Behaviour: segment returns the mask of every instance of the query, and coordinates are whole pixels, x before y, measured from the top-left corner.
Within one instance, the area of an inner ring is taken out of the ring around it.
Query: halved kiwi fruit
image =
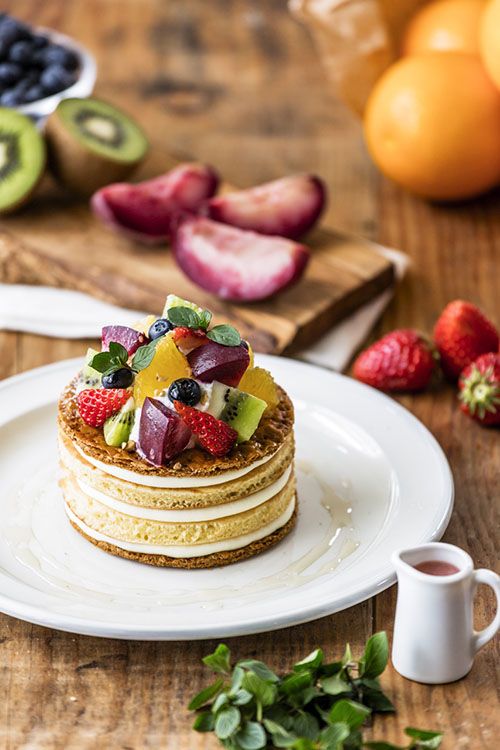
[[[43,175],[46,159],[45,142],[31,119],[9,108],[0,108],[0,214],[8,213],[19,207],[27,201]]]
[[[148,149],[148,141],[142,130],[133,119],[115,106],[101,100],[93,98],[82,99],[70,98],[61,101],[46,123],[46,135],[49,152],[49,166],[58,180],[75,192],[88,196],[105,185],[125,179],[143,159]]]

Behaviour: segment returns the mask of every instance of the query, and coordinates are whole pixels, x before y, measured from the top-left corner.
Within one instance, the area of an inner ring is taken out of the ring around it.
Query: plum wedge
[[[223,299],[239,301],[253,301],[267,298],[298,281],[304,272],[311,254],[305,246],[283,237],[267,236],[229,226],[206,218],[192,216],[181,222],[174,233],[173,242],[174,255],[180,267],[193,282]]]
[[[111,228],[143,243],[150,244],[157,244],[167,241],[170,236],[173,224],[181,212],[197,212],[209,197],[215,193],[218,183],[218,176],[211,167],[201,164],[182,164],[162,176],[136,184],[122,183],[111,184],[97,191],[91,198],[91,208],[96,215]]]
[[[323,210],[326,198],[326,190],[322,181],[314,175],[300,174],[279,179],[250,189],[230,193],[212,198],[208,202],[208,215],[215,220],[241,228],[269,235],[277,235],[296,240],[315,224]]]

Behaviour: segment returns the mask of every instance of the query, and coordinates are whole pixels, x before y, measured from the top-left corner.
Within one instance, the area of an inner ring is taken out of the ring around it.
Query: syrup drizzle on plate
[[[53,467],[43,466],[6,498],[11,510],[10,519],[3,530],[10,552],[23,567],[31,583],[36,576],[38,588],[55,593],[53,611],[63,611],[59,592],[64,592],[64,612],[71,613],[72,605],[80,607],[82,598],[104,608],[111,603],[132,608],[136,611],[147,611],[194,603],[208,609],[238,606],[260,598],[268,593],[298,588],[318,578],[333,573],[344,560],[355,552],[359,545],[353,523],[351,500],[347,482],[342,486],[343,497],[316,476],[310,464],[299,460],[297,466],[299,497],[299,513],[312,513],[318,516],[318,528],[314,545],[297,555],[286,555],[283,559],[283,566],[242,586],[227,582],[228,576],[220,576],[226,582],[221,586],[205,586],[204,570],[181,571],[190,578],[191,588],[170,587],[168,569],[153,569],[142,564],[113,558],[114,563],[142,568],[149,571],[150,584],[137,586],[134,577],[130,576],[130,585],[126,587],[114,580],[111,572],[103,575],[103,562],[108,562],[109,556],[80,537],[70,526],[64,512],[62,499]],[[269,556],[279,552],[283,542],[254,560],[262,559],[261,571],[269,570]],[[61,545],[54,550],[54,527]],[[230,568],[249,563],[244,561]],[[71,552],[78,547],[78,555]]]

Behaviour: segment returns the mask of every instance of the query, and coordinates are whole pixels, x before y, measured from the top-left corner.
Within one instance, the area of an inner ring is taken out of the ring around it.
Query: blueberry
[[[4,61],[7,60],[10,47],[10,45],[4,41],[0,39],[0,61]]]
[[[32,39],[32,43],[34,47],[36,50],[40,50],[48,46],[49,42],[48,38],[46,36],[39,34],[35,34]]]
[[[6,62],[0,64],[0,83],[6,85],[11,85],[17,83],[22,76],[23,70],[17,63]]]
[[[58,92],[68,88],[75,83],[76,78],[74,74],[69,72],[64,68],[59,65],[51,65],[43,71],[40,77],[40,83],[47,94],[57,93]]]
[[[40,84],[34,84],[27,89],[24,94],[24,102],[29,103],[36,101],[45,97],[46,95],[44,90]]]
[[[40,57],[46,66],[53,65],[58,65],[69,71],[73,71],[77,69],[80,63],[78,55],[71,50],[60,45],[50,44],[40,52]]]
[[[201,397],[201,389],[199,385],[195,380],[188,378],[184,378],[173,381],[168,390],[168,396],[172,402],[173,401],[177,400],[189,406],[193,406],[199,402]]]
[[[25,102],[24,95],[25,92],[22,90],[18,90],[18,87],[16,87],[11,89],[7,89],[0,97],[0,105],[7,107],[16,107]]]
[[[10,45],[23,39],[29,39],[31,35],[29,28],[24,24],[11,17],[5,17],[0,23],[0,39]]]
[[[153,323],[149,329],[148,334],[149,339],[152,340],[156,339],[164,335],[174,328],[173,324],[169,320],[160,318]]]
[[[132,370],[124,367],[116,370],[111,373],[102,376],[102,386],[108,389],[123,388],[127,388],[132,384],[134,377]]]
[[[247,341],[243,339],[241,340],[241,344],[245,349],[249,350],[249,345]]]
[[[8,54],[8,58],[11,62],[18,63],[24,66],[28,66],[31,62],[33,56],[34,50],[33,44],[29,41],[25,40],[17,41],[11,46]]]

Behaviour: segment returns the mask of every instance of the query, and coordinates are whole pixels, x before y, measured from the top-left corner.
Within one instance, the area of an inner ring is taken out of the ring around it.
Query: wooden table
[[[216,164],[232,182],[248,185],[298,169],[319,171],[332,191],[328,219],[334,225],[404,249],[413,259],[413,269],[374,334],[399,326],[415,326],[428,332],[446,301],[460,296],[480,304],[498,320],[498,264],[500,260],[499,193],[462,206],[431,206],[404,193],[377,174],[364,151],[359,125],[332,97],[307,32],[288,16],[284,0],[189,0],[162,2],[155,0],[11,0],[3,5],[31,22],[54,27],[79,38],[96,54],[100,69],[98,93],[138,113],[152,135],[177,151],[190,153]],[[5,749],[80,748],[190,750],[219,747],[214,738],[192,733],[186,706],[189,697],[205,683],[207,676],[199,660],[215,646],[213,642],[175,643],[130,642],[74,636],[0,616],[0,746]],[[459,413],[453,389],[444,385],[424,395],[399,399],[436,435],[450,460],[456,483],[456,507],[445,539],[469,550],[479,568],[497,566],[500,443],[498,433],[482,429]],[[490,643],[479,655],[468,678],[447,687],[426,687],[406,681],[389,668],[382,681],[399,709],[395,717],[374,720],[373,736],[402,742],[406,725],[443,729],[446,734],[443,749],[490,750],[499,746],[499,711],[494,699],[495,645]],[[329,656],[338,655],[347,639],[358,653],[370,633],[384,628],[391,634],[396,592],[394,587],[373,599],[334,616],[284,631],[230,640],[230,646],[240,657],[257,654],[280,670],[321,644]],[[83,353],[87,344],[3,332],[0,336],[0,377]],[[477,599],[477,627],[482,626],[493,616],[492,596],[480,589]]]

